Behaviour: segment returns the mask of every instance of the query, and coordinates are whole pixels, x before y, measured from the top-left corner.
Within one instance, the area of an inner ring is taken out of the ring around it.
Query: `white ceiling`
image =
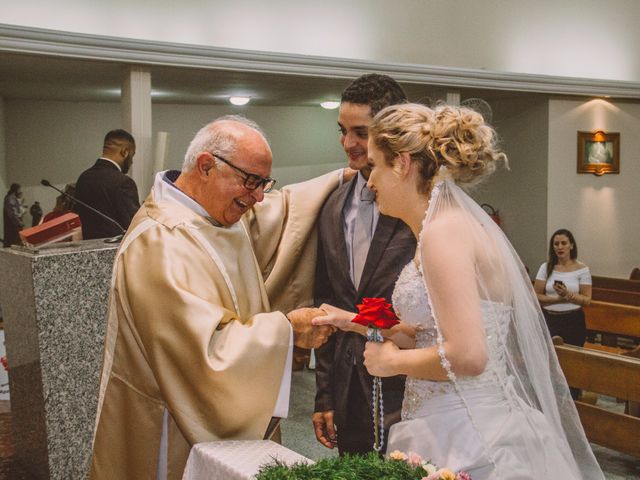
[[[251,95],[253,105],[274,106],[310,106],[326,100],[339,100],[342,91],[351,80],[339,78],[236,71],[228,70],[157,66],[148,66],[151,73],[153,103],[225,104],[230,95]],[[0,52],[0,96],[6,99],[30,99],[76,101],[119,101],[121,80],[123,76],[123,63]],[[411,101],[445,98],[445,89],[424,84],[402,83]],[[461,93],[462,98],[479,97],[489,101],[497,99],[528,96],[532,94],[494,90],[455,89]]]

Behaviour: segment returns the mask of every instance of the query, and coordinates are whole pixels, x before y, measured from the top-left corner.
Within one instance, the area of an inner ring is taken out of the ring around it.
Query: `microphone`
[[[105,240],[106,243],[116,243],[120,241],[126,232],[126,230],[115,220],[91,206],[86,203],[63,191],[59,189],[53,185],[46,179],[42,179],[40,183],[44,186],[49,187],[54,189],[66,197],[83,206],[95,213],[101,217],[116,225],[122,234],[116,236]]]

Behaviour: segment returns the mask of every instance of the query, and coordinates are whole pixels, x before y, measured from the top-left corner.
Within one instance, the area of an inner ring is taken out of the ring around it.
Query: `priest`
[[[181,171],[157,173],[151,194],[134,217],[115,259],[91,469],[91,479],[180,479],[190,448],[194,443],[227,439],[262,439],[272,416],[286,415],[292,343],[305,348],[318,348],[332,331],[311,326],[310,319],[318,314],[314,309],[294,309],[311,303],[316,249],[314,223],[322,203],[339,182],[339,171],[269,193],[275,182],[271,177],[272,153],[258,125],[242,117],[224,116],[201,129],[191,142]]]

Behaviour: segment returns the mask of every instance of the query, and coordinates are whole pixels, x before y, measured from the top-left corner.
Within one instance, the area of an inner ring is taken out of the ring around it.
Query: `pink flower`
[[[421,466],[422,462],[422,459],[417,453],[413,452],[409,452],[408,457],[406,461],[410,466],[415,467]]]
[[[471,476],[468,473],[461,471],[456,475],[456,480],[472,480]]]

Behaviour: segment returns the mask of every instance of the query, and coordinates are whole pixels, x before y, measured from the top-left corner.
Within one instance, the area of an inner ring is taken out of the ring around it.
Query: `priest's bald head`
[[[239,221],[243,214],[256,203],[263,200],[265,192],[269,191],[276,182],[270,177],[272,162],[272,154],[268,143],[261,129],[256,123],[241,116],[225,116],[215,120],[201,129],[193,139],[187,151],[180,176],[174,184],[201,205],[215,221],[224,226],[229,226]]]

